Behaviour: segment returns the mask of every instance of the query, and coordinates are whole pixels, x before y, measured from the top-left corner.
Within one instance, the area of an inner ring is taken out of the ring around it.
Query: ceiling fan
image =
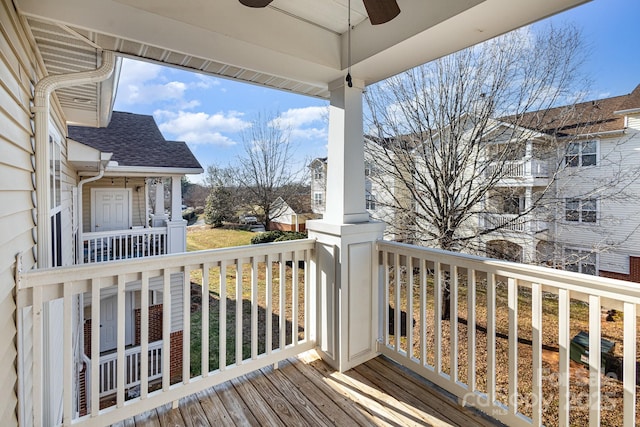
[[[391,21],[401,12],[396,0],[362,0],[367,11],[371,24],[376,25],[385,23]],[[263,8],[270,4],[273,0],[238,0],[245,6],[256,8]]]

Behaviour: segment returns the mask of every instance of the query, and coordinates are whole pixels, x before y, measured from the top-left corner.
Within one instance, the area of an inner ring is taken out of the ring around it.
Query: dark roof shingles
[[[166,141],[152,116],[123,112],[114,111],[109,125],[104,128],[96,128],[76,126],[69,126],[68,132],[71,139],[94,148],[103,152],[113,153],[112,160],[118,162],[119,166],[128,166],[170,168],[202,168],[185,142]]]

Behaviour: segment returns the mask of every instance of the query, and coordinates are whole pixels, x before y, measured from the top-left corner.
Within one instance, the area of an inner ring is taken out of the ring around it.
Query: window
[[[585,223],[595,223],[597,219],[597,199],[567,199],[565,203],[565,221]]]
[[[49,174],[50,194],[50,209],[49,213],[51,220],[51,239],[50,243],[51,253],[51,266],[62,266],[62,241],[61,202],[61,137],[56,132],[53,124],[50,125],[51,132],[49,136],[50,162]]]
[[[565,270],[592,275],[596,275],[597,271],[596,254],[590,251],[586,250],[568,248],[564,248],[564,266]]]
[[[596,140],[589,140],[591,141],[572,142],[568,144],[567,151],[565,155],[565,165],[570,167],[587,166],[593,166],[597,164],[597,151],[598,145]]]
[[[322,180],[324,176],[323,171],[324,170],[320,167],[318,167],[313,170],[313,179],[316,180]]]
[[[376,200],[375,196],[369,193],[367,193],[365,197],[366,209],[369,210],[375,210],[376,208]]]
[[[371,163],[367,162],[365,162],[365,167],[364,172],[366,177],[367,177],[371,176],[372,172],[372,167]]]
[[[323,193],[321,192],[315,192],[314,195],[314,199],[313,199],[315,207],[316,206],[322,206],[323,204]]]

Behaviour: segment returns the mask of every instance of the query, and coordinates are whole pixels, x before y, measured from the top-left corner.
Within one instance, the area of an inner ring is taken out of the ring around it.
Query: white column
[[[156,178],[155,183],[155,199],[154,212],[151,216],[151,227],[164,227],[168,217],[165,213],[164,196],[164,182],[162,178]]]
[[[164,202],[164,184],[162,179],[158,178],[155,182],[155,198],[154,215],[159,216],[164,215],[164,209],[165,211]]]
[[[317,300],[317,326],[316,335],[320,354],[330,365],[341,371],[345,371],[377,355],[378,323],[379,308],[378,295],[378,260],[375,242],[382,237],[384,227],[382,223],[370,222],[365,206],[364,147],[363,135],[362,98],[363,82],[354,78],[351,89],[341,80],[330,85],[331,92],[326,200],[326,210],[323,220],[307,221],[309,237],[318,239],[311,272],[315,280]]]
[[[350,224],[368,221],[369,215],[365,208],[364,146],[363,135],[363,115],[362,102],[363,82],[353,78],[353,87],[347,87],[342,79],[330,85],[329,135],[328,148],[327,185],[326,211],[324,217],[325,221],[335,224]]]
[[[181,176],[172,176],[172,188],[171,193],[172,195],[170,213],[171,211],[171,216],[167,223],[168,253],[179,253],[186,252],[186,230],[187,222],[182,217],[182,211],[181,207],[182,203],[181,184]]]
[[[170,209],[172,221],[178,220],[182,220],[182,207],[181,180],[181,176],[171,176],[172,183],[171,194],[172,195],[171,202],[171,209]]]

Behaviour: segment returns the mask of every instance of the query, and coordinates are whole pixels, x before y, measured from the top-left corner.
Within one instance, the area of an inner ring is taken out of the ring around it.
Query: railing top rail
[[[92,232],[86,232],[82,233],[83,239],[92,239],[104,237],[121,236],[135,236],[139,235],[160,234],[167,234],[167,227],[150,227],[149,228],[145,228],[127,229],[106,231]]]
[[[249,260],[254,257],[261,257],[296,251],[314,249],[316,240],[310,238],[290,241],[208,250],[130,259],[43,269],[39,269],[18,273],[18,291],[50,285],[57,285],[68,282],[87,282],[97,278],[116,277],[120,275],[138,274],[142,272],[160,272],[166,270],[180,271],[186,266],[196,266],[202,264],[213,264],[227,260]]]
[[[540,266],[523,264],[432,248],[421,247],[402,243],[379,240],[377,244],[378,250],[393,251],[402,255],[426,258],[443,263],[508,277],[558,288],[564,288],[578,292],[589,293],[609,298],[640,304],[640,285],[620,280],[582,274]]]

